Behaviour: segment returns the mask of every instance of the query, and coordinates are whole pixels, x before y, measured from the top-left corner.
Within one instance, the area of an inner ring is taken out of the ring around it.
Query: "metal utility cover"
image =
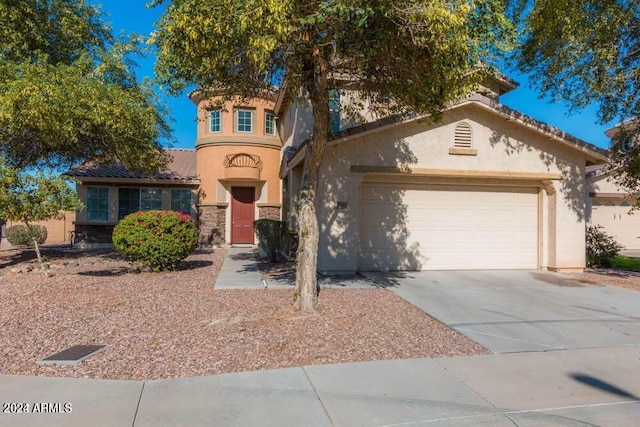
[[[54,364],[65,365],[75,365],[80,363],[86,359],[95,355],[103,350],[108,346],[104,345],[76,345],[62,351],[54,354],[42,360],[35,362],[39,365],[50,365]]]

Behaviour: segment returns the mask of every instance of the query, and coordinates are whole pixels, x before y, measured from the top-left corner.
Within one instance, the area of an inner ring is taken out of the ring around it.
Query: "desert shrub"
[[[587,266],[594,267],[612,267],[615,258],[624,247],[624,246],[615,241],[613,237],[604,232],[603,227],[598,225],[594,226],[588,226],[586,236],[586,256]]]
[[[139,263],[143,266],[155,271],[175,270],[181,262],[195,250],[198,244],[198,229],[191,217],[182,213],[171,211],[146,211],[131,214],[122,219],[114,228],[112,239],[115,248],[126,260]]]
[[[279,253],[282,247],[283,239],[285,233],[287,229],[287,223],[283,221],[264,219],[260,219],[255,221],[254,222],[254,228],[258,236],[260,251],[265,253],[271,262],[278,262],[279,257]]]
[[[29,247],[34,247],[32,236],[34,237],[39,245],[44,244],[48,236],[46,227],[39,225],[30,225],[31,234],[26,225],[16,225],[6,228],[6,237],[10,244],[14,246]]]

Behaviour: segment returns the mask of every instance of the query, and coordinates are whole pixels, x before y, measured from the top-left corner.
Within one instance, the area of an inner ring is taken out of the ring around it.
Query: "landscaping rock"
[[[68,262],[67,266],[72,267],[76,267],[80,265],[77,261],[71,261],[69,262]]]

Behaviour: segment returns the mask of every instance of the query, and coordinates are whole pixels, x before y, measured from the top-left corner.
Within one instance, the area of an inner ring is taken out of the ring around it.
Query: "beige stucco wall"
[[[60,213],[62,217],[59,219],[55,219],[30,223],[30,225],[38,225],[45,226],[47,230],[47,238],[45,244],[70,244],[71,240],[71,232],[74,231],[74,222],[76,218],[76,211],[65,211]],[[17,225],[25,225],[21,222],[7,221],[6,228]]]
[[[283,143],[283,147],[296,147],[305,140],[310,138],[313,132],[313,115],[308,101],[295,99],[291,104],[283,115],[279,117],[280,127],[280,133]],[[362,98],[359,91],[347,89],[343,89],[340,98],[341,103],[340,120],[341,130],[377,120],[383,116],[376,114],[370,107],[370,102]]]
[[[284,113],[278,117],[279,125],[279,133],[282,141],[283,147],[296,147],[305,140],[310,138],[313,128],[313,118],[311,110],[306,104],[301,104],[299,100],[294,100]]]
[[[321,230],[318,257],[319,271],[352,272],[357,268],[358,245],[358,203],[361,180],[368,178],[360,173],[351,173],[351,166],[385,166],[434,169],[539,173],[544,174],[562,174],[563,179],[555,181],[544,190],[542,181],[528,181],[526,185],[535,185],[541,187],[540,238],[540,267],[563,270],[580,269],[584,267],[585,194],[584,173],[585,157],[579,151],[570,148],[556,140],[528,129],[514,121],[508,121],[475,104],[454,109],[446,114],[442,123],[430,126],[424,123],[410,123],[337,144],[327,149],[322,165],[318,205]],[[472,128],[474,146],[477,150],[477,156],[450,155],[448,150],[453,144],[454,127],[461,121],[467,122]],[[335,209],[338,200],[349,202],[346,209]],[[508,185],[511,181],[484,181],[485,184]],[[459,182],[469,183],[469,179]]]
[[[588,191],[589,193],[593,192],[598,193],[604,193],[624,195],[625,191],[617,186],[613,180],[608,174],[601,174],[587,179]]]

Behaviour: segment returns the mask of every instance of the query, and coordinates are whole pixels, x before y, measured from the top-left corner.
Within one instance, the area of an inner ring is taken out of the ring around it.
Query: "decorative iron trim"
[[[253,168],[262,170],[263,166],[261,159],[258,155],[256,155],[245,153],[238,153],[234,154],[226,155],[224,162],[224,168],[231,168],[236,167]]]

